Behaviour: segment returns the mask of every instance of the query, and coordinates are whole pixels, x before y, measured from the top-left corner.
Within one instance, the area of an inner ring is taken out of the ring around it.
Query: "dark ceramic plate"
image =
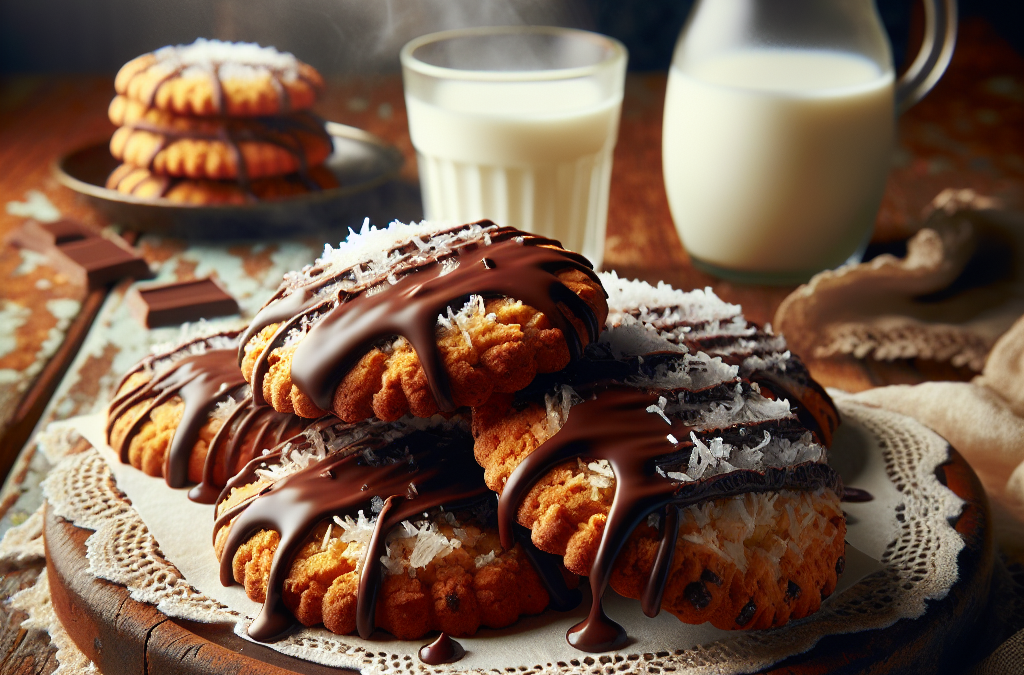
[[[113,223],[135,230],[189,238],[224,239],[259,237],[285,237],[315,233],[352,225],[368,215],[364,195],[397,176],[404,160],[400,151],[372,134],[356,128],[328,121],[325,126],[333,139],[334,151],[325,164],[338,178],[340,187],[278,200],[239,205],[192,206],[161,199],[145,200],[105,188],[107,176],[120,163],[110,155],[107,142],[93,144],[74,151],[59,159],[53,168],[57,178],[63,185],[81,194]]]

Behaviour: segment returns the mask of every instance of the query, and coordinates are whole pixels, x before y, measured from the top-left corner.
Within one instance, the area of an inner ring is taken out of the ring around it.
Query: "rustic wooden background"
[[[22,521],[42,503],[39,485],[49,466],[31,438],[34,429],[51,421],[103,409],[118,376],[156,343],[176,338],[176,328],[146,332],[128,313],[121,302],[126,285],[89,293],[68,283],[37,254],[0,247],[0,477],[9,474],[0,495],[0,534]],[[951,68],[932,94],[900,119],[898,144],[875,234],[878,241],[900,240],[913,231],[922,209],[946,187],[971,188],[1018,205],[1024,202],[1024,60],[984,21],[964,22]],[[661,177],[660,137],[666,73],[630,73],[615,157],[605,266],[628,276],[667,281],[681,288],[711,286],[725,300],[742,303],[749,319],[766,323],[792,287],[764,287],[725,283],[697,271],[690,264],[672,225]],[[109,225],[51,176],[51,164],[63,153],[112,133],[105,111],[113,92],[111,78],[35,76],[0,78],[0,239],[28,218],[72,217],[99,226]],[[216,274],[242,305],[243,317],[223,320],[227,324],[249,317],[277,285],[282,273],[311,261],[327,241],[342,239],[343,227],[316,239],[204,244],[142,236],[137,245],[163,281]],[[323,117],[363,128],[395,144],[407,158],[399,183],[383,194],[415,196],[417,175],[398,76],[333,79],[317,109]],[[826,385],[855,390],[891,383],[913,383],[931,379],[969,379],[973,372],[919,359],[884,363],[846,358],[809,362],[814,375]],[[24,616],[0,602],[0,672],[50,673],[55,665],[46,634],[20,629]],[[38,565],[0,571],[0,599],[34,581]]]

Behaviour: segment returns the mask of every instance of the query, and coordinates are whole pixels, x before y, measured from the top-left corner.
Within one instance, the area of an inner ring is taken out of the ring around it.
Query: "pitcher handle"
[[[924,36],[920,50],[912,64],[899,80],[896,85],[895,95],[897,112],[901,114],[924,97],[938,81],[948,66],[955,46],[957,27],[957,0],[924,0],[925,18]]]

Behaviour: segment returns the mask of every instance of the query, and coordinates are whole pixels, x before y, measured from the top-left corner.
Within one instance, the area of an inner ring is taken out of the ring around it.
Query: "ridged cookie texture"
[[[560,374],[542,377],[517,395],[497,396],[472,411],[475,451],[489,487],[500,493],[499,524],[505,538],[513,520],[529,528],[535,546],[562,556],[569,571],[588,576],[596,599],[608,585],[628,597],[640,598],[645,612],[654,616],[662,607],[689,623],[709,622],[722,629],[769,628],[812,613],[833,590],[844,565],[845,520],[840,505],[843,484],[827,463],[827,449],[795,413],[792,403],[744,376],[741,365],[687,347],[685,340],[670,341],[641,321],[623,321],[613,279],[605,275],[612,309],[608,328],[581,361]],[[620,647],[626,635],[603,614],[598,600],[587,620],[569,632],[570,642],[591,652]],[[723,304],[707,290],[701,303],[692,295],[689,317],[678,317],[676,328],[684,335],[682,323],[710,328]],[[720,351],[749,349],[741,336],[714,342]],[[658,306],[653,291],[635,301],[647,309]]]
[[[120,164],[108,177],[106,187],[126,195],[146,200],[163,199],[178,204],[198,206],[217,205],[245,205],[260,201],[284,199],[306,194],[310,192],[338,187],[337,177],[323,165],[311,167],[306,177],[296,174],[255,179],[244,185],[237,181],[195,180],[162,175],[128,164]]]
[[[215,533],[223,583],[242,583],[249,597],[264,606],[248,633],[257,640],[273,640],[296,620],[307,626],[321,624],[338,635],[358,632],[366,638],[378,627],[401,639],[414,639],[437,629],[456,636],[473,634],[481,627],[505,627],[524,615],[544,611],[550,595],[519,545],[502,548],[493,521],[494,495],[483,485],[482,472],[472,459],[472,440],[462,418],[406,419],[391,423],[373,421],[350,425],[326,417],[297,438],[256,461],[234,478],[221,496]]]
[[[123,461],[151,475],[164,478],[170,487],[184,487],[188,482],[199,483],[192,496],[197,500],[212,502],[230,477],[263,451],[300,432],[310,423],[296,416],[279,413],[266,406],[254,406],[249,390],[236,365],[237,333],[217,333],[162,349],[141,361],[126,374],[108,408],[107,419],[107,440]]]
[[[587,259],[562,249],[557,242],[485,221],[465,225],[392,223],[387,229],[375,229],[365,225],[338,248],[327,247],[323,256],[311,266],[287,276],[279,290],[257,315],[242,338],[241,368],[257,395],[278,410],[312,418],[331,412],[349,423],[373,417],[391,421],[408,414],[421,417],[485,402],[492,394],[513,392],[528,385],[537,374],[561,370],[596,338],[607,317],[605,294]]]
[[[312,106],[324,85],[321,75],[311,66],[300,61],[291,54],[249,43],[234,43],[200,38],[190,45],[168,46],[138,57],[123,66],[114,80],[117,93],[143,104],[180,115],[205,116],[255,116],[274,115],[307,109]]]
[[[325,130],[323,121],[308,112],[280,116],[252,118],[200,118],[179,116],[118,96],[112,101],[109,111],[110,119],[119,126],[110,142],[111,154],[118,160],[137,167],[145,167],[156,174],[197,179],[255,179],[304,171],[325,161],[332,151],[332,140]]]

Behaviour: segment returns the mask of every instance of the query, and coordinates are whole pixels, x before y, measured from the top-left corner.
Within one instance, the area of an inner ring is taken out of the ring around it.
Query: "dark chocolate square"
[[[44,253],[49,252],[53,247],[100,236],[98,231],[78,221],[69,219],[63,219],[50,223],[41,223],[34,220],[28,220],[10,234],[7,240],[10,245]]]
[[[48,250],[49,257],[56,267],[73,281],[94,289],[126,277],[137,279],[147,278],[152,275],[147,263],[133,251],[103,237],[91,237],[57,246]]]
[[[150,328],[178,324],[208,318],[239,313],[238,303],[213,278],[206,278],[141,287],[132,287],[127,296],[127,301],[132,312],[143,324]]]

